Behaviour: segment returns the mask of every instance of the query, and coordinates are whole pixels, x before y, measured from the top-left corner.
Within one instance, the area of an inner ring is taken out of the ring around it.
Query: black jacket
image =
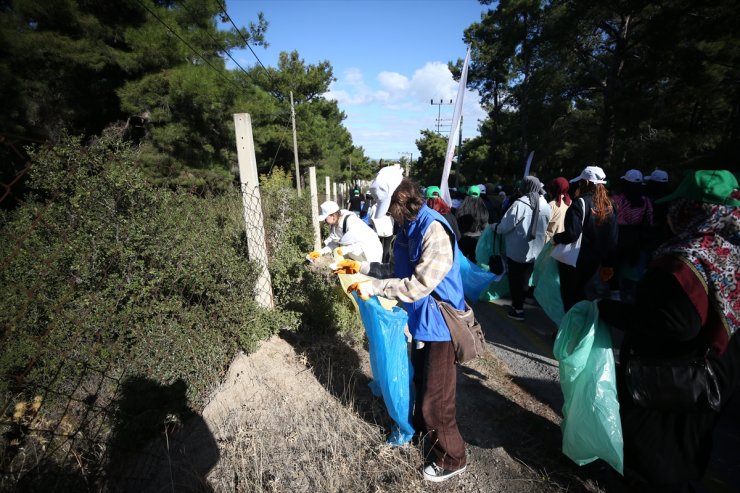
[[[598,265],[613,266],[618,240],[618,227],[616,213],[614,210],[605,223],[598,225],[592,212],[593,204],[593,199],[591,195],[582,196],[586,212],[585,222],[583,218],[584,210],[580,199],[573,199],[572,203],[567,209],[564,222],[564,231],[553,236],[553,240],[558,244],[569,244],[575,242],[583,231],[580,251],[576,267]]]

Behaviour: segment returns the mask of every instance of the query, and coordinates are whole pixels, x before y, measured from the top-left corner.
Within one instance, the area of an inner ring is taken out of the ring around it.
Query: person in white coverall
[[[330,225],[330,233],[324,241],[325,247],[320,250],[309,253],[308,257],[313,260],[324,254],[329,254],[338,249],[337,253],[345,257],[359,261],[382,262],[383,249],[377,234],[358,216],[349,210],[341,209],[335,201],[327,201],[321,204],[319,219]]]

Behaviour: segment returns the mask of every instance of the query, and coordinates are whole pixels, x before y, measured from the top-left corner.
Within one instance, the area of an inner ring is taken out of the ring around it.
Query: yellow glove
[[[339,247],[335,249],[334,252],[335,253],[340,256],[341,256],[345,255],[343,253],[342,247]]]
[[[359,273],[360,269],[360,262],[353,260],[345,259],[340,261],[337,265],[337,267],[334,271],[335,274],[354,274]]]
[[[605,283],[612,279],[614,275],[614,269],[610,267],[601,267],[599,271],[599,274],[601,281]]]
[[[317,251],[313,251],[308,254],[308,257],[313,260],[317,259],[321,256],[321,252]]]
[[[353,283],[347,288],[347,293],[357,292],[359,297],[363,300],[368,300],[370,297],[375,295],[371,282],[367,280]]]

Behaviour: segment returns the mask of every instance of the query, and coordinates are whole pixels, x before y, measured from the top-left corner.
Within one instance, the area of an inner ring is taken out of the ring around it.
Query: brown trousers
[[[423,425],[427,435],[426,439],[430,440],[436,464],[448,470],[457,470],[466,465],[465,444],[460,434],[456,420],[456,372],[454,348],[450,340],[442,342],[425,342],[422,349],[413,349],[412,358],[416,396],[414,415],[414,422],[417,427]]]

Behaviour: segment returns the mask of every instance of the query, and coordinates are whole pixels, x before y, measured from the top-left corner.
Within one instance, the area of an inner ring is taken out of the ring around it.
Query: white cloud
[[[392,92],[401,93],[405,92],[409,86],[409,82],[408,78],[396,72],[381,72],[377,77],[380,84],[385,88]]]
[[[364,84],[362,72],[356,68],[352,68],[346,71],[345,70],[343,81],[346,84],[353,86],[360,87],[364,87]]]
[[[366,82],[364,74],[357,67],[344,71],[331,86],[326,97],[337,101],[341,108],[347,115],[346,126],[351,133],[355,144],[365,148],[367,155],[374,158],[398,159],[400,152],[417,152],[415,142],[423,129],[435,129],[438,115],[443,119],[451,119],[454,107],[451,103],[440,107],[429,104],[431,100],[437,101],[441,99],[447,103],[456,100],[459,84],[452,77],[445,63],[429,62],[412,73],[410,78],[397,72],[380,71],[371,83]],[[463,137],[467,139],[477,134],[478,121],[486,116],[479,104],[478,94],[473,91],[466,91],[463,113],[464,117]]]
[[[439,62],[431,62],[415,72],[412,78],[411,89],[413,94],[424,100],[435,100],[442,99],[447,103],[451,98],[454,102],[457,93],[458,83],[454,81],[447,65]]]

